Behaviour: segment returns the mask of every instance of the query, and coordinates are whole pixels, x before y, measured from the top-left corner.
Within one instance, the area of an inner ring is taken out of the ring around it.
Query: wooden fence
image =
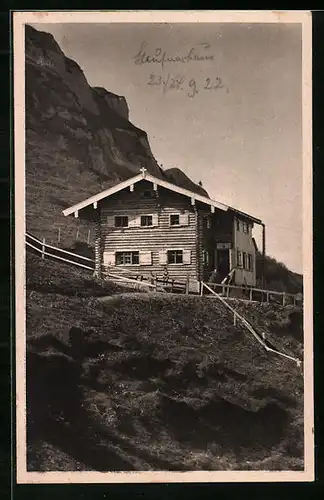
[[[214,291],[228,298],[239,298],[251,301],[274,303],[278,303],[284,305],[302,305],[303,301],[303,298],[301,294],[293,294],[289,293],[263,289],[247,286],[230,285],[213,283],[207,283],[208,287]]]
[[[65,250],[55,247],[46,243],[45,239],[40,240],[31,235],[26,232],[25,238],[26,246],[41,254],[41,258],[44,259],[47,257],[51,259],[63,261],[70,264],[89,270],[94,271],[95,267],[95,262],[93,259]]]
[[[268,302],[279,303],[283,305],[293,304],[294,305],[302,305],[303,298],[296,295],[284,292],[280,292],[244,286],[212,283],[205,283],[211,290],[229,299],[234,298],[244,299],[249,301]],[[121,268],[112,268],[104,273],[106,277],[120,281],[139,283],[139,288],[141,285],[154,289],[158,289],[175,293],[191,293],[189,278],[183,281],[156,276],[145,276],[131,272]],[[95,260],[48,244],[44,240],[40,240],[26,232],[25,238],[26,246],[40,254],[42,259],[48,258],[61,261],[94,272],[95,268]],[[203,285],[201,281],[200,287],[201,292]]]
[[[277,355],[296,362],[297,366],[301,367],[301,361],[299,358],[295,357],[283,352],[281,352],[274,348],[274,346],[269,345],[269,341],[267,341],[264,334],[260,335],[248,320],[244,317],[230,305],[226,299],[212,289],[207,283],[201,282],[201,295],[203,295],[205,290],[212,294],[212,296],[219,300],[233,315],[233,322],[235,326],[238,320],[250,333],[254,338],[266,351],[271,352]]]

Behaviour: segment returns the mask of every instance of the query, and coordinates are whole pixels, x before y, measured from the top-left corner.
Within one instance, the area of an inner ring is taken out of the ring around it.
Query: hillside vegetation
[[[240,325],[234,326],[232,318],[220,303],[211,298],[167,294],[129,293],[109,282],[93,281],[88,274],[54,262],[41,263],[37,256],[28,255],[27,280],[28,470],[240,470],[299,470],[303,468],[303,379],[301,371],[293,362],[265,352]],[[298,310],[267,304],[236,304],[243,313],[281,349],[290,354],[302,356],[302,338],[300,334],[300,322],[292,322],[292,314],[299,314]]]
[[[265,284],[267,289],[272,290],[296,294],[299,293],[303,294],[303,275],[290,271],[284,264],[269,256],[266,256],[265,261]],[[262,287],[261,277],[262,273],[262,255],[257,251],[256,260],[256,264],[257,286]]]

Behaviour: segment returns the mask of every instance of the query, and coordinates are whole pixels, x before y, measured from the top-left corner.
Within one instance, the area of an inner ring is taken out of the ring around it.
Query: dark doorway
[[[221,282],[229,273],[230,271],[229,249],[220,249],[216,251],[216,261],[217,277],[217,281]]]

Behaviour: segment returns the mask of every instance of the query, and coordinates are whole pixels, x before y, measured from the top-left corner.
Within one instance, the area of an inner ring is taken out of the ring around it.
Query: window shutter
[[[189,214],[185,213],[186,214],[181,214],[179,219],[180,221],[180,225],[189,225]]]
[[[159,263],[162,264],[167,264],[167,251],[165,250],[161,250],[159,253]]]
[[[114,266],[115,264],[115,253],[113,252],[104,252],[103,256],[103,260],[104,266],[108,267],[110,266]]]
[[[114,216],[107,216],[107,225],[110,227],[114,227],[115,223],[114,218]]]
[[[158,214],[153,214],[152,219],[152,225],[154,226],[158,226]]]
[[[142,251],[144,252],[140,252],[140,265],[152,265],[152,252],[148,251]]]
[[[183,264],[191,264],[191,250],[184,250],[183,253]]]
[[[129,216],[128,226],[131,227],[136,227],[140,226],[140,217],[136,216]]]

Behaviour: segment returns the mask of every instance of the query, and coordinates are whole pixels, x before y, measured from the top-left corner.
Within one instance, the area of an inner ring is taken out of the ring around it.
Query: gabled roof
[[[131,178],[121,182],[95,195],[64,210],[63,211],[64,217],[74,213],[77,217],[78,212],[83,209],[92,204],[96,205],[99,201],[112,195],[143,180],[146,180],[152,183],[169,190],[191,198],[194,202],[198,201],[202,203],[221,210],[224,211],[230,210],[240,214],[245,217],[257,223],[261,223],[261,221],[249,215],[239,211],[229,206],[193,192],[187,189],[182,188],[172,183],[165,181],[147,173],[146,169],[142,167],[141,173]]]

